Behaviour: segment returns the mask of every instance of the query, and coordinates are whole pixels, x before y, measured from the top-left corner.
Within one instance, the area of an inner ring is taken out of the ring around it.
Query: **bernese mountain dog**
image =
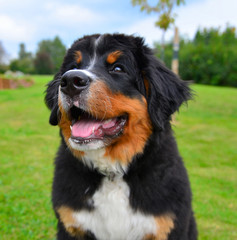
[[[139,37],[120,34],[99,34],[84,37],[74,42],[65,57],[59,72],[47,86],[45,101],[51,112],[49,123],[60,127],[61,143],[56,157],[52,196],[53,207],[58,221],[57,240],[91,239],[102,240],[193,240],[197,239],[197,231],[191,204],[191,190],[186,170],[178,151],[176,142],[172,132],[170,120],[173,113],[179,109],[180,105],[190,99],[192,94],[187,82],[181,80],[171,71],[164,66],[153,54],[152,50],[144,44],[144,40]]]

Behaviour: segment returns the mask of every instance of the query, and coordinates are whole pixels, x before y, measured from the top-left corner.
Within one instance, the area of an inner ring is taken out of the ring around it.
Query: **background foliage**
[[[216,28],[198,30],[193,40],[181,40],[180,44],[179,61],[180,78],[187,80],[193,80],[197,83],[213,85],[237,87],[237,44],[236,29],[233,27],[227,26],[223,32]],[[172,47],[172,43],[167,43],[165,50],[165,64],[170,68],[173,52]],[[159,58],[161,53],[159,44],[155,44],[157,55]]]
[[[5,57],[6,53],[0,41],[0,72],[4,73],[7,70],[18,71],[31,74],[35,73],[40,74],[52,74],[56,73],[59,69],[63,59],[66,52],[66,48],[59,37],[57,36],[52,40],[43,40],[38,43],[38,47],[35,54],[26,51],[26,47],[24,43],[21,43],[19,46],[18,58],[11,60],[8,67],[2,60]]]
[[[59,69],[61,65],[64,56],[66,52],[66,48],[63,44],[59,37],[55,37],[54,40],[45,40],[41,41],[38,45],[38,49],[36,55],[35,62],[34,60],[35,67],[35,71],[39,74],[49,74],[56,73]]]

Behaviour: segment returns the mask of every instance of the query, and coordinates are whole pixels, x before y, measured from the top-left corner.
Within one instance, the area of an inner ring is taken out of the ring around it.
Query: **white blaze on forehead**
[[[96,39],[94,43],[94,52],[93,57],[92,57],[89,65],[88,70],[91,70],[94,66],[97,59],[96,51],[98,46],[103,39],[105,37],[102,35]]]
[[[104,36],[105,35],[100,35],[95,41],[95,49],[96,49],[100,42],[103,40]]]

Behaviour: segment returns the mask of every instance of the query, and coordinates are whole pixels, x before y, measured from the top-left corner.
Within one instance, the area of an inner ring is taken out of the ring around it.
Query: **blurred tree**
[[[38,51],[34,62],[36,71],[36,73],[41,74],[53,74],[54,72],[54,66],[50,54],[45,51],[40,51],[39,53]]]
[[[3,46],[1,40],[0,43],[0,64],[3,64],[5,62],[6,52]]]
[[[58,71],[61,65],[66,52],[66,48],[58,36],[56,36],[53,41],[52,44],[52,49],[51,54],[54,66],[54,72]]]
[[[32,58],[32,53],[28,52],[26,52],[26,48],[24,43],[20,43],[19,47],[20,49],[18,54],[19,60],[22,60],[26,58]]]
[[[163,32],[161,39],[161,58],[164,62],[165,37],[165,34],[170,25],[174,24],[175,20],[175,14],[173,14],[173,10],[176,4],[178,7],[182,2],[184,5],[185,1],[183,0],[158,0],[157,4],[153,6],[151,6],[148,2],[148,0],[131,0],[133,5],[133,6],[140,5],[140,10],[142,11],[146,11],[149,15],[149,13],[154,12],[158,14],[159,16],[158,20],[155,23],[156,26],[160,28]]]
[[[7,56],[7,54],[3,46],[1,40],[0,43],[0,73],[2,73],[6,71],[7,69],[7,65],[5,64]]]
[[[31,52],[27,52],[26,49],[25,44],[21,42],[19,46],[18,59],[13,59],[10,63],[9,68],[10,66],[10,70],[15,71],[20,71],[24,73],[30,73],[30,74],[34,73],[34,70],[33,57]]]
[[[58,36],[57,36],[52,40],[43,40],[39,42],[35,60],[35,68],[37,73],[44,74],[50,74],[54,73],[58,71],[62,62],[64,56],[66,52],[66,48]]]

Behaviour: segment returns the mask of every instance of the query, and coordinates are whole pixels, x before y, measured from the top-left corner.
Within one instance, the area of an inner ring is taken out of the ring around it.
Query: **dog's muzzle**
[[[91,78],[82,71],[78,70],[70,70],[63,74],[63,75],[61,79],[61,91],[72,98],[77,95],[78,95],[89,86],[90,82],[91,82]]]

